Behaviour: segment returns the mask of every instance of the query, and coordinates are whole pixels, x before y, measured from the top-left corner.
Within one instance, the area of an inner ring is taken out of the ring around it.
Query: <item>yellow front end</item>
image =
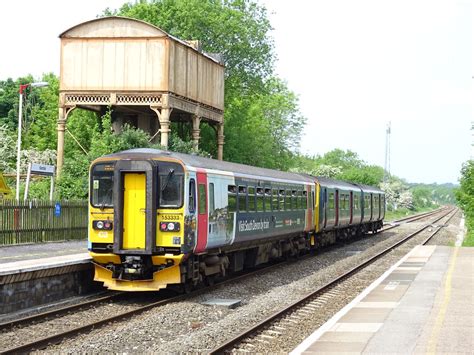
[[[119,255],[114,254],[111,249],[110,253],[98,253],[89,251],[95,265],[95,274],[94,281],[103,282],[105,287],[113,290],[128,291],[155,291],[165,288],[171,284],[181,284],[181,279],[180,264],[185,254],[174,254],[154,255],[151,257],[153,265],[170,265],[172,260],[172,265],[153,273],[153,279],[141,280],[120,280],[113,277],[113,272],[105,267],[110,264],[121,265],[121,259]],[[179,248],[182,244],[184,232],[184,226],[183,209],[179,210],[159,210],[157,218],[157,222],[156,245],[163,248]],[[91,243],[107,243],[112,246],[114,242],[113,231],[96,231],[92,226],[94,220],[113,220],[113,211],[107,212],[102,212],[94,208],[90,208],[89,239]],[[139,239],[135,233],[133,238],[124,239],[124,246],[133,246],[144,245],[144,231]],[[171,222],[169,221],[178,222],[180,226],[179,231],[160,231],[160,226],[162,222]],[[127,230],[126,225],[124,229]]]
[[[180,265],[184,256],[181,251],[184,233],[184,207],[169,209],[157,209],[155,214],[148,212],[147,206],[147,178],[144,172],[129,171],[123,174],[123,209],[119,210],[121,225],[118,230],[123,230],[122,235],[118,238],[114,234],[115,227],[108,230],[98,229],[98,225],[113,225],[116,208],[97,208],[91,202],[89,218],[89,251],[95,265],[95,281],[103,282],[106,287],[113,290],[128,291],[155,291],[165,288],[171,284],[181,284],[181,278]],[[156,233],[151,247],[147,244],[146,229],[152,230],[146,222],[151,217],[156,219]],[[127,265],[127,258],[141,258],[142,265],[134,270]],[[93,177],[91,183],[93,185],[91,194],[95,193],[94,189],[99,190],[101,181],[97,177],[98,183]],[[141,274],[133,273],[147,269]]]
[[[174,265],[153,273],[153,280],[124,280],[114,279],[112,271],[99,264],[99,260],[108,262],[112,262],[115,260],[119,265],[120,259],[117,255],[111,254],[106,255],[102,254],[98,254],[91,252],[91,255],[95,263],[95,274],[94,281],[103,282],[104,286],[112,290],[129,291],[156,291],[165,288],[171,284],[179,284],[181,281],[180,265],[183,255],[178,255],[166,254],[162,256],[153,256],[152,258],[154,266],[155,265],[165,264],[170,259],[174,261]]]

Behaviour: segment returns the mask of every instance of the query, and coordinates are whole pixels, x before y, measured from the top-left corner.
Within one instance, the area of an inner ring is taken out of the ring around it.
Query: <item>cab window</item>
[[[183,200],[183,187],[184,177],[182,172],[178,172],[174,165],[168,164],[163,164],[159,171],[159,187],[160,185],[159,194],[160,198],[159,203],[159,208],[177,208],[182,206]]]
[[[92,168],[91,175],[91,190],[90,194],[91,198],[91,203],[94,207],[98,207],[102,208],[107,207],[113,207],[113,171],[114,167],[113,164],[97,164]]]

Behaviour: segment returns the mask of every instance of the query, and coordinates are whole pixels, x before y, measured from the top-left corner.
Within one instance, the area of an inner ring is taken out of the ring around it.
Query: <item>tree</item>
[[[455,195],[459,205],[465,213],[466,219],[466,224],[468,228],[469,234],[472,236],[474,232],[474,160],[468,160],[463,166],[461,170],[460,186],[457,190]]]
[[[14,171],[15,167],[14,163],[16,158],[15,155],[15,143],[14,139],[11,134],[6,125],[0,125],[0,172],[10,172]]]

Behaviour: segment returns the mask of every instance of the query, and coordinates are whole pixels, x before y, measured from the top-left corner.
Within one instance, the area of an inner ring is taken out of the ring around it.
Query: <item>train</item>
[[[378,188],[299,173],[285,172],[167,151],[139,148],[103,156],[92,162],[90,169],[90,183],[88,249],[95,267],[95,280],[103,283],[108,289],[126,291],[155,291],[166,288],[177,288],[185,292],[204,284],[211,284],[218,278],[277,259],[296,257],[322,246],[363,234],[376,233],[382,227],[385,213],[385,193]]]

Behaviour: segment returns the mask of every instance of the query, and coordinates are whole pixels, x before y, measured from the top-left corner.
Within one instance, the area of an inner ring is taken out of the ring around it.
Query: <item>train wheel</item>
[[[205,281],[207,286],[213,286],[215,283],[215,275],[210,275],[206,277]]]
[[[183,293],[188,294],[192,292],[195,288],[194,283],[193,285],[192,281],[187,281],[187,282],[183,284],[182,289],[183,287]]]

